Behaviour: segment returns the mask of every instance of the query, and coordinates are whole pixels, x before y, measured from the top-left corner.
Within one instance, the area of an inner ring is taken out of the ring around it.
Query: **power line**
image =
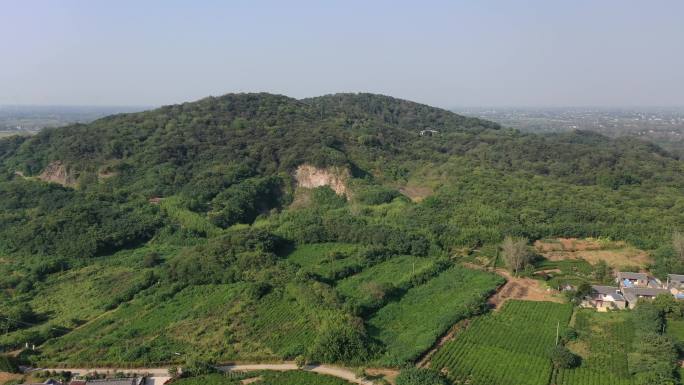
[[[7,328],[9,328],[9,322],[13,322],[18,324],[22,324],[28,326],[40,326],[43,324],[32,323],[24,321],[14,319],[4,316],[0,315],[0,319],[4,319],[4,320],[8,321]],[[52,330],[60,330],[68,332],[72,330],[67,328],[56,326],[50,326],[49,328]]]

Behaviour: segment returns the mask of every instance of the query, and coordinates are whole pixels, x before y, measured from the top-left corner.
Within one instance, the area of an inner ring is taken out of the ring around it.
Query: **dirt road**
[[[131,373],[146,374],[154,378],[153,385],[160,385],[170,379],[168,368],[140,368],[130,369],[108,368],[37,368],[32,371],[48,370],[55,371],[68,371],[76,375],[83,375],[94,372],[103,373]],[[374,383],[369,380],[358,378],[352,370],[345,368],[328,365],[307,365],[302,370],[338,377],[347,381],[361,385],[373,385]],[[286,371],[299,369],[296,364],[287,362],[288,363],[268,364],[245,364],[225,365],[217,366],[217,369],[227,372],[230,371],[254,371],[265,370]]]
[[[348,369],[329,365],[307,365],[301,370],[309,371],[321,374],[325,374],[343,379],[347,381],[361,385],[373,385],[373,382],[365,379],[358,378],[354,372]],[[247,371],[270,370],[282,371],[295,370],[299,370],[295,363],[283,363],[281,364],[242,364],[218,366],[217,369],[224,371]]]

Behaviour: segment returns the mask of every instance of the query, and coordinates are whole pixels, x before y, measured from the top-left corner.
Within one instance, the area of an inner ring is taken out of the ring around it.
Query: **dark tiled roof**
[[[609,295],[616,301],[625,301],[624,297],[619,293],[619,289],[617,287],[607,286],[596,285],[592,285],[592,291],[594,295],[602,295],[604,296]]]
[[[624,272],[618,272],[618,279],[642,280],[647,280],[649,276],[645,273]]]
[[[684,282],[684,275],[672,274],[668,274],[668,278],[670,282]]]
[[[668,290],[664,289],[650,288],[638,288],[623,288],[622,292],[625,298],[629,302],[636,302],[640,296],[654,297],[660,294],[670,294]]]
[[[85,385],[137,385],[139,381],[137,378],[119,378],[115,379],[108,379],[88,380]]]

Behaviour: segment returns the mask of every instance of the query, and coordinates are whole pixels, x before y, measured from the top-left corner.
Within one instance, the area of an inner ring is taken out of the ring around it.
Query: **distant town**
[[[598,132],[611,137],[626,136],[634,136],[646,139],[657,144],[679,156],[684,155],[684,108],[669,107],[591,108],[587,107],[579,108],[562,107],[552,108],[544,108],[502,107],[498,108],[484,107],[475,107],[471,108],[454,108],[454,112],[469,116],[473,116],[495,121],[505,126],[536,133],[563,132],[577,130],[585,130]]]
[[[146,106],[34,106],[12,105],[0,105],[0,136],[16,134],[29,134],[34,133],[43,128],[50,127],[57,127],[75,123],[88,123],[92,121],[112,114],[134,112],[142,111],[151,108]]]

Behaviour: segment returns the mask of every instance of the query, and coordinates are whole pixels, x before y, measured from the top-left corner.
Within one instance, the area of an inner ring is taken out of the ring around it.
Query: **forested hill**
[[[4,212],[0,248],[6,252],[78,256],[107,253],[150,238],[169,223],[156,207],[150,207],[148,199],[174,197],[181,206],[223,228],[239,223],[250,223],[259,215],[288,207],[295,194],[293,171],[302,164],[350,170],[357,198],[375,194],[380,200],[393,198],[406,185],[433,197],[413,210],[426,210],[431,205],[444,204],[464,215],[469,210],[453,200],[456,189],[460,200],[472,191],[479,199],[490,194],[490,201],[477,203],[494,209],[498,218],[515,206],[516,211],[492,228],[482,223],[487,215],[472,212],[480,230],[462,222],[442,247],[473,246],[501,238],[500,231],[519,233],[534,238],[544,235],[598,235],[619,236],[652,247],[682,221],[671,211],[684,186],[683,164],[654,145],[632,139],[611,139],[589,132],[543,135],[523,134],[480,119],[464,117],[445,110],[385,96],[369,94],[337,94],[301,100],[263,93],[259,94],[230,94],[138,113],[114,115],[91,123],[44,130],[35,136],[6,138],[0,142],[3,180],[0,190]],[[531,197],[531,191],[539,187],[544,194],[558,187],[571,196],[563,204],[543,203],[558,196]],[[624,205],[641,205],[642,200],[650,206],[662,204],[667,213],[650,210],[642,214]],[[580,207],[562,208],[581,194],[590,195],[595,208],[582,198]],[[513,206],[495,207],[512,198],[511,190],[523,194]],[[69,187],[40,184],[35,179],[54,181]]]
[[[301,100],[271,94],[231,94],[139,113],[116,115],[99,120],[91,124],[44,130],[36,136],[5,139],[0,146],[0,155],[6,172],[21,171],[27,176],[40,174],[52,161],[63,164],[74,182],[93,180],[97,174],[116,175],[111,183],[118,186],[136,184],[136,189],[149,195],[166,195],[175,193],[210,165],[240,163],[261,174],[289,172],[306,161],[318,166],[342,165],[391,180],[405,178],[418,161],[442,162],[454,155],[463,156],[500,170],[529,172],[561,178],[576,184],[606,184],[614,186],[654,181],[677,185],[682,181],[681,164],[654,145],[632,139],[612,140],[594,133],[583,132],[555,135],[526,135],[499,127],[496,123],[461,116],[445,110],[389,97],[370,94],[339,94]],[[438,131],[431,136],[419,136],[422,130]]]
[[[439,109],[377,95],[335,95],[301,101],[286,97],[267,94],[232,94],[216,98],[208,98],[192,103],[170,106],[143,113],[118,115],[99,120],[89,125],[78,125],[57,129],[47,129],[23,143],[21,138],[5,142],[3,152],[4,164],[31,176],[39,173],[54,161],[60,161],[76,178],[102,170],[128,175],[135,173],[136,182],[145,177],[153,178],[147,186],[152,194],[169,194],[190,181],[194,174],[212,164],[244,163],[259,173],[289,172],[304,161],[320,166],[357,164],[362,168],[370,168],[380,159],[390,157],[397,161],[438,158],[439,154],[448,150],[437,141],[418,141],[419,131],[426,129],[440,130],[444,134],[470,132],[474,134],[489,129],[499,129],[494,123],[464,117]],[[173,172],[172,181],[167,175]]]
[[[669,246],[673,231],[684,229],[684,164],[652,144],[632,139],[611,139],[589,132],[543,135],[523,134],[486,121],[461,116],[444,110],[380,95],[340,94],[301,100],[269,94],[231,94],[139,113],[110,116],[88,124],[44,130],[32,137],[13,137],[0,140],[0,316],[13,320],[0,340],[1,349],[13,350],[29,341],[39,346],[28,361],[92,366],[167,363],[178,359],[176,352],[218,360],[290,359],[302,354],[316,361],[398,365],[415,359],[455,322],[481,311],[487,294],[501,282],[496,276],[455,267],[453,263],[474,253],[493,256],[504,236],[520,236],[532,241],[547,237],[609,237],[655,251],[654,273],[684,273],[681,261]],[[408,304],[429,301],[417,307]]]

